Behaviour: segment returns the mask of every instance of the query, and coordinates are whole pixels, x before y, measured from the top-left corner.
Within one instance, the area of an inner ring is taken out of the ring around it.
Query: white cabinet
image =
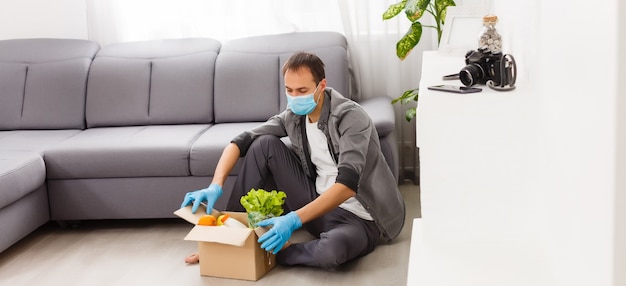
[[[428,86],[440,84],[462,85],[460,81],[444,81],[441,76],[458,72],[465,64],[463,57],[440,56],[436,51],[424,52],[417,120],[417,145],[420,151],[420,182],[422,217],[414,222],[409,269],[408,285],[535,285],[539,282],[550,280],[542,274],[546,268],[542,250],[536,247],[537,233],[533,223],[539,219],[533,210],[537,206],[529,178],[535,176],[532,165],[536,163],[534,152],[540,143],[535,141],[532,135],[537,124],[529,107],[531,91],[520,85],[513,91],[499,92],[482,85],[483,91],[477,93],[459,94],[428,90]],[[518,275],[527,270],[534,275]]]
[[[522,85],[512,91],[504,92],[493,91],[482,84],[483,91],[478,93],[459,94],[428,90],[428,86],[445,83],[461,85],[460,81],[442,81],[441,76],[457,72],[465,66],[464,58],[439,56],[438,52],[425,52],[423,60],[423,68],[417,117],[417,145],[420,151],[421,173],[421,195],[423,222],[426,237],[439,241],[455,242],[460,241],[508,240],[520,237],[516,229],[510,227],[513,222],[518,225],[526,220],[526,200],[529,200],[527,189],[528,170],[532,170],[532,150],[536,143],[532,139],[533,115],[529,113],[527,92]],[[444,238],[437,235],[446,234]]]

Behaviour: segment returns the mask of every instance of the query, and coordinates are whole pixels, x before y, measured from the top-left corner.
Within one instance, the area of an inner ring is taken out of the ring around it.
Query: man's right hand
[[[216,183],[212,183],[209,187],[199,190],[187,193],[184,198],[181,208],[193,203],[192,209],[192,213],[196,212],[202,202],[206,201],[207,208],[206,209],[207,214],[211,213],[214,205],[217,200],[222,194],[222,187]]]

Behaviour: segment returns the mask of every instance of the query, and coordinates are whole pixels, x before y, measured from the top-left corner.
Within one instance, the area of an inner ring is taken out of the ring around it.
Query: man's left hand
[[[299,216],[293,211],[286,215],[272,218],[261,221],[257,225],[263,227],[273,225],[273,226],[268,232],[261,236],[258,240],[262,248],[269,252],[278,253],[291,236],[294,230],[298,229],[302,226],[302,222]]]

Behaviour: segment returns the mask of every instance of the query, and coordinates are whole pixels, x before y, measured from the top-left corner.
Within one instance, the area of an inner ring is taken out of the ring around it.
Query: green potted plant
[[[411,23],[409,30],[405,34],[396,44],[396,55],[403,61],[410,52],[419,42],[421,38],[423,27],[432,28],[437,31],[438,45],[440,41],[446,14],[447,7],[456,5],[453,0],[403,0],[395,4],[390,5],[387,10],[383,14],[383,20],[391,19],[399,15],[404,11],[404,14]],[[392,100],[392,103],[398,103],[405,104],[413,101],[417,102],[419,95],[418,93],[419,89],[417,88],[406,91],[400,96]],[[426,12],[434,17],[435,25],[424,25],[419,21]],[[416,107],[411,107],[406,112],[405,117],[407,121],[411,121],[416,115]]]

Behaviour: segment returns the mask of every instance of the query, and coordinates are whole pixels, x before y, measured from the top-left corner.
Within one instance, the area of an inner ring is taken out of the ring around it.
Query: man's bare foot
[[[291,243],[292,242],[288,241],[283,245],[284,246],[280,249],[283,250],[291,245]]]
[[[199,263],[199,260],[200,258],[198,253],[193,253],[185,258],[185,262],[189,264],[195,264]]]

